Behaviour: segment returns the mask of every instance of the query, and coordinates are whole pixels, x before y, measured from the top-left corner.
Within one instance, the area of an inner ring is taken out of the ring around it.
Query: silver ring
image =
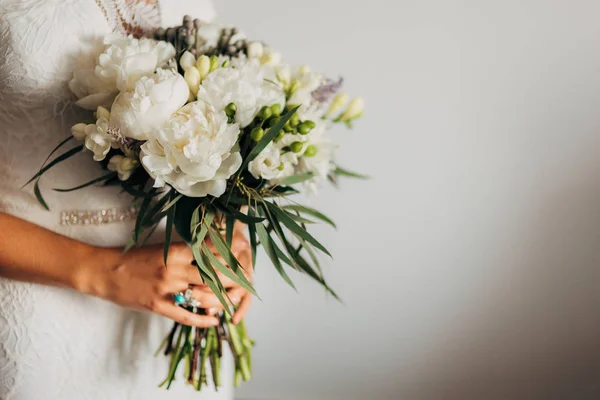
[[[202,303],[192,297],[193,291],[189,288],[184,292],[179,292],[173,295],[175,305],[186,307],[199,307]]]

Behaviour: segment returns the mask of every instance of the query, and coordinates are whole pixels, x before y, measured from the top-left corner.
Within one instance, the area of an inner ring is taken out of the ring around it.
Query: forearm
[[[114,250],[97,248],[66,237],[5,213],[0,213],[0,276],[11,279],[28,282],[71,288],[84,292],[88,291],[89,271],[98,268],[99,264],[111,257]]]

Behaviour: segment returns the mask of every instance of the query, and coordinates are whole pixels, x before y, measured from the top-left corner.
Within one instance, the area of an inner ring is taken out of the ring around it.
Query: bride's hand
[[[184,325],[203,327],[216,326],[219,319],[209,315],[198,315],[174,304],[173,294],[185,291],[191,284],[193,288],[193,297],[201,303],[201,307],[209,309],[212,313],[222,307],[215,295],[203,283],[197,268],[191,264],[194,255],[186,244],[171,244],[166,267],[164,266],[163,245],[157,245],[134,249],[122,255],[122,249],[101,249],[105,253],[98,255],[106,261],[101,268],[96,267],[86,275],[87,284],[84,291],[129,308],[150,311],[167,317]],[[224,276],[219,275],[233,303],[239,305],[233,319],[234,323],[238,323],[250,307],[251,295],[246,291]],[[235,256],[250,274],[252,270],[250,250],[246,237],[240,232],[235,232],[232,249]]]

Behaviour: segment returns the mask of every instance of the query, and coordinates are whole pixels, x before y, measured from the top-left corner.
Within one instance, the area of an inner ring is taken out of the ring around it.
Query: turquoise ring
[[[191,288],[189,288],[184,292],[179,292],[173,295],[175,305],[187,307],[185,306],[199,307],[201,303],[197,300],[192,297],[193,292]]]

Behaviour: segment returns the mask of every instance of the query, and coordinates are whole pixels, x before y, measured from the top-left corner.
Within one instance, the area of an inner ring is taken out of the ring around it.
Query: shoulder
[[[213,2],[210,0],[161,0],[160,3],[162,18],[162,24],[164,27],[175,26],[180,24],[184,15],[189,15],[193,18],[197,18],[209,22],[215,19],[216,15],[216,11]]]

